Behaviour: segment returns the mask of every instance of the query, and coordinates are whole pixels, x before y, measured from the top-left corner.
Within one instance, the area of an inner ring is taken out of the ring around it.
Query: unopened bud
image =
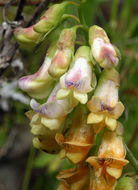
[[[48,9],[45,13],[40,19],[41,20],[34,25],[34,30],[39,33],[48,33],[50,32],[57,27],[60,22],[61,22],[63,14],[64,14],[65,9],[68,4],[68,2],[62,2],[64,3],[56,4],[55,4]]]
[[[34,31],[33,26],[31,26],[27,28],[17,28],[14,30],[14,34],[17,40],[18,41],[22,43],[30,43],[28,44],[32,43],[36,44],[40,42],[40,39],[42,35],[41,34]]]
[[[124,177],[120,178],[116,186],[115,190],[137,190],[138,188],[138,187],[137,183],[135,179],[131,177]]]
[[[68,29],[64,29],[61,33],[59,40],[57,44],[57,50],[53,58],[50,66],[48,70],[49,73],[52,77],[57,78],[58,78],[66,72],[72,60],[73,55],[74,51],[74,45],[76,37],[76,28],[70,28]]]

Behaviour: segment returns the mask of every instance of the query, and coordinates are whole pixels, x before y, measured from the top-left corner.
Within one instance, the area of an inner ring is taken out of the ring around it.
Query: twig
[[[138,162],[130,150],[126,144],[125,145],[127,152],[127,158],[130,162],[134,168],[137,174],[138,172]]]
[[[15,20],[18,21],[22,20],[23,16],[22,18],[22,13],[26,0],[19,0],[18,8],[16,13]]]
[[[15,18],[15,19],[19,20],[17,21],[10,22],[6,17],[6,13],[7,9],[11,6],[14,1],[15,0],[11,0],[6,7],[6,9],[4,13],[4,18],[7,23],[6,28],[3,33],[3,41],[1,42],[0,49],[0,76],[10,64],[15,54],[18,47],[18,44],[16,43],[11,43],[11,39],[13,35],[13,31],[11,27],[11,25],[14,26],[14,27],[24,23],[21,21],[19,21],[21,17],[23,9],[24,1],[25,0],[20,0],[19,5],[20,8],[17,9],[17,12]],[[43,10],[45,10],[48,5],[51,1],[52,0],[43,0],[38,7],[35,12],[31,19],[27,22],[26,27],[30,26],[31,25],[36,22],[37,19]],[[52,2],[56,2],[60,0],[56,0]]]
[[[3,10],[3,15],[4,21],[12,27],[14,27],[14,28],[19,26],[22,25],[23,21],[22,12],[24,7],[25,1],[26,0],[19,0],[18,9],[17,7],[16,15],[14,19],[14,21],[9,21],[7,18],[6,14],[9,7],[11,7],[11,6],[14,2],[16,0],[12,0],[8,2],[5,6]]]
[[[34,5],[35,6],[40,4],[43,0],[26,0],[25,5]],[[10,0],[0,0],[0,6],[5,6],[9,1]],[[17,0],[11,5],[18,6],[18,0]]]

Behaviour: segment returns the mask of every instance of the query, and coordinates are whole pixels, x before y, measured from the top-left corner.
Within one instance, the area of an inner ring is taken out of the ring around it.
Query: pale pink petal
[[[72,111],[73,107],[73,106],[70,100],[70,97],[68,97],[62,100],[57,100],[56,97],[56,93],[60,88],[59,83],[54,89],[50,96],[48,100],[45,104],[42,104],[42,105],[38,103],[33,99],[32,99],[30,104],[33,110],[48,117],[53,118],[57,118],[62,117],[68,114],[68,113]]]
[[[85,58],[81,57],[80,56],[75,62],[73,66],[66,74],[61,77],[60,82],[62,88],[71,88],[80,92],[85,93],[90,92],[92,89],[91,85],[92,73],[92,69],[90,65]]]

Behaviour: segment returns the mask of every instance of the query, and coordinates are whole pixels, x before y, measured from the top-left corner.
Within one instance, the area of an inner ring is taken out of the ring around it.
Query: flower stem
[[[126,143],[125,145],[127,152],[127,157],[130,162],[134,168],[137,173],[138,173],[138,162],[130,150],[127,146]]]
[[[77,29],[81,28],[82,30],[83,28],[84,32],[88,32],[88,27],[81,24],[73,26]]]
[[[22,190],[28,190],[29,183],[31,175],[31,171],[33,166],[33,161],[35,153],[35,149],[32,147],[31,147],[28,159],[26,168],[25,172],[24,179],[22,187]]]
[[[71,18],[75,20],[76,22],[80,23],[80,22],[79,18],[73,15],[69,14],[64,14],[62,18],[62,21],[67,20],[65,19]]]
[[[76,6],[79,7],[79,4],[76,2],[72,1],[68,1],[68,3]]]

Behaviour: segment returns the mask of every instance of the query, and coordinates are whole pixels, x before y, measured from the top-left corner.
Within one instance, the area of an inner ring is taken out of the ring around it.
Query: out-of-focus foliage
[[[100,26],[105,29],[111,40],[119,49],[121,53],[121,60],[117,68],[119,71],[121,76],[120,91],[120,100],[124,103],[125,107],[125,111],[123,115],[120,120],[123,124],[125,128],[125,132],[124,137],[125,142],[130,148],[136,158],[138,159],[138,148],[137,150],[138,138],[135,137],[138,133],[138,76],[138,20],[138,1],[136,0],[84,0],[82,6],[82,15],[86,25],[90,26],[96,24]],[[29,185],[29,190],[51,190],[49,189],[55,190],[58,184],[58,181],[55,181],[55,177],[59,170],[71,167],[70,163],[66,160],[61,161],[57,155],[51,155],[38,151],[32,159],[27,161],[33,162],[32,168],[30,168],[31,174]],[[20,103],[19,101],[10,99],[9,104],[10,109],[7,111],[0,110],[0,146],[4,148],[8,146],[9,138],[11,131],[18,127],[19,132],[22,133],[19,129],[23,127],[23,130],[29,129],[29,123],[28,119],[24,116],[24,112],[29,108],[24,104]],[[40,66],[47,44],[45,40],[43,43],[32,49],[25,50],[22,46],[21,49],[22,54],[21,57],[24,64],[24,74],[29,73],[34,73]],[[30,18],[35,8],[32,6],[25,6],[24,11],[24,15],[26,20]],[[23,161],[21,164],[23,169],[21,173],[21,177],[20,184],[22,186],[24,180],[27,168],[26,162]],[[56,30],[58,35],[60,30],[65,26],[73,25],[75,21],[69,20],[62,25]],[[78,16],[77,10],[74,6],[70,6],[66,11],[70,14],[74,14]],[[10,7],[8,14],[8,18],[12,19],[16,9],[15,7]],[[0,24],[2,21],[2,9],[0,6]],[[23,138],[29,138],[28,142],[28,146],[30,146],[31,137],[24,136]],[[28,159],[28,155],[23,153],[23,160]],[[52,38],[56,37],[51,34],[49,37],[49,41]],[[0,176],[0,181],[2,181],[1,174]],[[22,144],[20,144],[21,148],[22,150]],[[2,153],[0,152],[0,158]],[[21,92],[19,89],[16,90]],[[75,1],[79,2],[78,0]],[[80,34],[81,37],[81,31]]]

